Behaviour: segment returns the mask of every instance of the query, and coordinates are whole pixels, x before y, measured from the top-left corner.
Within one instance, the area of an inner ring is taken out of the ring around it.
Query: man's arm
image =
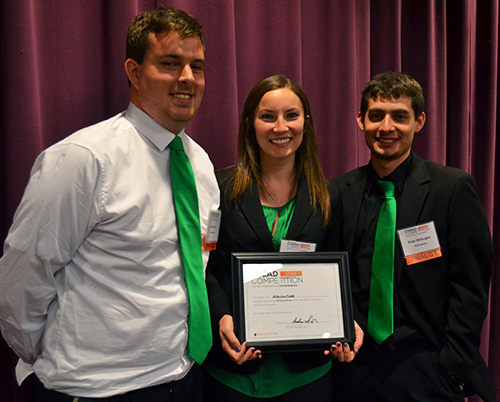
[[[472,176],[464,175],[458,181],[449,206],[448,222],[449,268],[449,276],[451,291],[446,325],[444,329],[446,344],[440,354],[440,362],[457,378],[464,380],[469,376],[479,346],[483,322],[487,314],[489,289],[492,270],[493,250],[489,226],[481,204],[477,195],[475,182]]]
[[[22,200],[15,214],[14,221],[4,246],[4,254],[0,262],[0,323],[3,336],[16,353],[26,362],[33,363],[41,352],[41,342],[45,328],[48,311],[52,303],[57,303],[56,275],[68,263],[91,228],[90,217],[96,213],[93,201],[98,171],[97,164],[89,151],[78,146],[58,144],[39,156],[32,170],[31,177]]]

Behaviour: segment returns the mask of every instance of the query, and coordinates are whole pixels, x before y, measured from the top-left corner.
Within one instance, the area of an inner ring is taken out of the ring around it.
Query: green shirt
[[[283,394],[293,389],[301,387],[314,381],[326,374],[332,366],[331,361],[321,366],[302,372],[298,373],[291,370],[287,367],[281,354],[275,353],[267,353],[262,364],[256,373],[249,375],[238,374],[212,367],[206,367],[209,374],[223,384],[235,390],[251,397],[264,398],[275,397]],[[274,230],[273,243],[275,250],[279,250],[281,241],[286,235],[295,209],[296,197],[294,197],[286,204],[280,207],[273,207],[262,205],[263,210],[270,232]]]

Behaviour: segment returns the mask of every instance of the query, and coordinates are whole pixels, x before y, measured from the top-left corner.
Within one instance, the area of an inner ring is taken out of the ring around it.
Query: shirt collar
[[[370,192],[374,190],[374,185],[377,180],[392,180],[394,183],[398,194],[402,193],[406,176],[413,156],[413,152],[410,152],[409,156],[389,175],[382,178],[378,179],[370,161],[370,167],[367,179],[366,189]]]
[[[166,129],[158,123],[146,113],[131,102],[130,103],[125,113],[125,116],[137,130],[161,151],[165,150],[175,136],[172,132]],[[182,138],[186,135],[184,128],[178,135]]]

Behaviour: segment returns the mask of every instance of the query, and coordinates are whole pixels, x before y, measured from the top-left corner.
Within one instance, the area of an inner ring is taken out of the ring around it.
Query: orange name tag
[[[406,257],[407,266],[408,265],[410,265],[421,262],[440,257],[442,256],[441,249],[434,249],[436,250],[431,250],[411,255]]]
[[[204,234],[202,238],[202,243],[203,251],[211,251],[216,249],[217,242],[206,242],[206,237]]]

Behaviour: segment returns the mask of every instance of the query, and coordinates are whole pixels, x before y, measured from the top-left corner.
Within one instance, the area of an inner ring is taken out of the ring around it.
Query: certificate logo
[[[296,270],[294,271],[280,271],[280,276],[283,277],[291,277],[302,276],[302,271]]]
[[[284,270],[282,271],[272,271],[252,280],[252,284],[269,284],[282,285],[303,283],[303,278],[301,270]]]

